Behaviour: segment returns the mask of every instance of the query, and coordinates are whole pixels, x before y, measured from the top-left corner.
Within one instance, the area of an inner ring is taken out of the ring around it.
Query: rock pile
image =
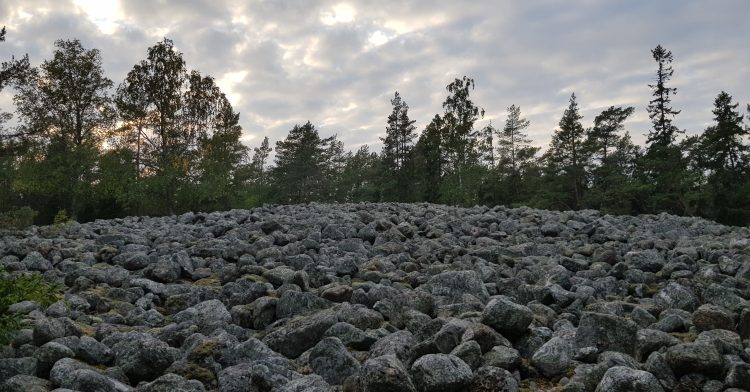
[[[13,274],[34,271],[64,285],[64,300],[44,309],[29,301],[11,306],[26,318],[26,327],[14,336],[11,345],[0,349],[0,391],[218,391],[237,392],[349,391],[372,392],[401,391],[742,391],[750,388],[750,229],[725,227],[702,219],[668,216],[614,217],[594,211],[553,212],[521,208],[459,208],[425,204],[298,205],[276,206],[208,214],[192,213],[170,217],[103,220],[60,227],[39,227],[0,237],[0,265]]]

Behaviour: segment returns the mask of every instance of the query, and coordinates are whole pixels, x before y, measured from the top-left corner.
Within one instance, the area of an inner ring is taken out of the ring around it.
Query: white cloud
[[[88,17],[99,29],[103,34],[111,34],[116,31],[122,20],[121,10],[119,0],[73,0],[73,2],[78,9],[85,13]]]
[[[720,90],[727,90],[743,108],[750,100],[750,53],[745,48],[750,26],[746,21],[750,6],[745,0],[726,0],[708,7],[700,0],[667,0],[663,2],[597,2],[589,0],[519,2],[482,0],[473,2],[406,0],[387,0],[372,2],[337,0],[296,0],[274,1],[194,0],[128,1],[94,0],[1,0],[0,15],[7,15],[8,41],[0,45],[0,60],[28,52],[34,65],[51,56],[54,39],[80,38],[86,47],[101,49],[107,75],[118,84],[135,63],[146,57],[146,49],[166,35],[185,56],[187,67],[215,77],[241,116],[245,142],[258,143],[266,134],[272,142],[284,137],[294,124],[311,120],[326,135],[336,133],[349,149],[368,142],[377,151],[394,91],[398,90],[410,106],[410,115],[422,129],[441,108],[446,86],[453,78],[468,75],[477,81],[471,98],[488,112],[485,120],[501,127],[507,107],[515,103],[532,123],[529,132],[537,145],[546,146],[572,91],[577,93],[587,127],[599,110],[610,105],[633,105],[637,110],[627,127],[640,143],[649,123],[645,112],[655,65],[649,51],[659,42],[675,54],[673,85],[679,89],[673,101],[675,108],[683,110],[674,123],[693,132],[711,122],[713,100]],[[0,97],[0,109],[11,110],[8,89]],[[671,6],[670,18],[663,19],[665,3]]]
[[[329,26],[342,23],[350,23],[354,21],[356,12],[354,8],[350,5],[345,3],[341,3],[334,6],[331,10],[322,12],[320,19],[322,23]]]

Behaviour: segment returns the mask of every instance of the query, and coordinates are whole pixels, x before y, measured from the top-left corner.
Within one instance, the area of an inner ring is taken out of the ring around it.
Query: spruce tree
[[[643,182],[651,186],[647,209],[652,212],[667,212],[677,214],[692,214],[694,209],[687,195],[690,186],[686,163],[681,150],[675,143],[677,134],[682,133],[673,123],[673,118],[681,112],[672,108],[671,103],[671,96],[676,94],[677,89],[667,86],[674,72],[672,66],[673,57],[671,52],[659,45],[651,51],[653,59],[657,62],[657,69],[655,83],[647,85],[652,89],[653,98],[646,109],[653,124],[647,138],[647,151],[641,162],[644,176]]]
[[[380,139],[384,145],[381,153],[380,174],[380,180],[382,191],[383,200],[408,201],[412,195],[412,169],[410,164],[414,141],[416,137],[414,124],[415,120],[410,119],[408,113],[409,106],[401,97],[399,93],[395,91],[394,98],[390,101],[393,107],[392,112],[388,117],[385,137]]]
[[[272,173],[277,201],[284,203],[302,203],[325,200],[329,159],[329,151],[333,138],[321,138],[316,128],[309,121],[303,125],[295,125],[284,140],[276,142],[275,166]]]
[[[703,157],[700,168],[707,171],[707,197],[710,204],[709,209],[706,213],[715,219],[723,223],[742,224],[750,219],[750,198],[741,190],[742,181],[748,174],[748,147],[745,143],[745,138],[750,132],[743,124],[743,117],[737,109],[740,104],[732,102],[732,97],[727,93],[723,91],[715,98],[713,111],[715,124],[707,128],[699,139],[699,147]]]
[[[668,51],[658,44],[651,52],[654,59],[657,63],[657,71],[655,83],[648,86],[653,90],[652,94],[653,98],[649,103],[647,109],[654,128],[649,132],[647,140],[649,144],[663,147],[671,144],[675,142],[676,134],[681,132],[678,128],[672,124],[673,118],[681,111],[672,109],[670,96],[676,94],[677,89],[672,87],[668,87],[668,83],[673,75],[674,71],[671,65],[673,58],[671,51]]]

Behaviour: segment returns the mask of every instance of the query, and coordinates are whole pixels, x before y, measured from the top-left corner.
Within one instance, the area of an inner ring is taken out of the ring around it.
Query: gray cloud
[[[133,65],[145,56],[146,49],[165,36],[173,39],[190,67],[218,79],[241,113],[246,143],[256,145],[264,134],[277,141],[295,124],[310,120],[326,135],[335,133],[352,149],[367,142],[377,151],[394,90],[398,90],[409,104],[420,130],[441,108],[446,86],[452,79],[466,74],[476,79],[475,102],[487,110],[485,119],[500,127],[505,119],[505,108],[515,103],[532,122],[530,133],[537,145],[546,145],[572,92],[576,93],[588,126],[599,111],[611,105],[636,106],[636,114],[627,127],[639,143],[649,126],[645,108],[651,96],[647,84],[652,80],[655,66],[649,52],[658,42],[674,52],[675,60],[674,86],[679,89],[673,105],[683,111],[674,122],[694,134],[710,123],[713,98],[724,89],[744,106],[750,99],[750,53],[745,49],[750,27],[746,20],[750,6],[745,0],[607,1],[580,0],[564,2],[549,0],[529,2],[493,1],[468,2],[419,0],[370,2],[358,1],[225,0],[153,1],[5,0],[0,5],[0,23],[9,26],[8,42],[0,46],[0,59],[28,52],[35,65],[50,56],[54,39],[79,37],[86,46],[101,49],[108,75],[118,84]],[[111,12],[78,6],[83,3],[116,5]],[[0,95],[0,106],[9,108],[9,91]]]

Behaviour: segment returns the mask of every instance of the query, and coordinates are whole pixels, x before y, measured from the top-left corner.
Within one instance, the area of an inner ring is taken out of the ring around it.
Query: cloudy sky
[[[190,67],[215,77],[241,115],[247,145],[256,146],[265,134],[273,141],[283,138],[292,125],[310,120],[327,136],[336,132],[350,150],[366,143],[380,148],[378,137],[382,136],[394,91],[398,90],[410,106],[410,114],[421,130],[435,113],[441,113],[447,83],[466,74],[476,80],[475,101],[486,110],[485,120],[502,127],[507,107],[515,103],[531,121],[529,132],[537,145],[546,146],[572,91],[578,95],[586,127],[600,111],[611,105],[633,105],[637,112],[627,127],[639,143],[648,129],[647,106],[655,65],[649,51],[659,43],[674,53],[674,86],[679,89],[673,105],[683,111],[674,122],[681,128],[697,133],[711,123],[713,98],[725,89],[745,108],[750,99],[750,0],[637,0],[433,1],[415,0],[349,1],[297,0],[1,0],[0,24],[8,27],[8,40],[0,46],[0,59],[28,53],[34,66],[51,55],[54,39],[79,38],[87,48],[101,49],[106,73],[117,85],[136,62],[144,58],[148,47],[165,37],[172,39]],[[0,95],[0,108],[11,110],[9,90]]]

